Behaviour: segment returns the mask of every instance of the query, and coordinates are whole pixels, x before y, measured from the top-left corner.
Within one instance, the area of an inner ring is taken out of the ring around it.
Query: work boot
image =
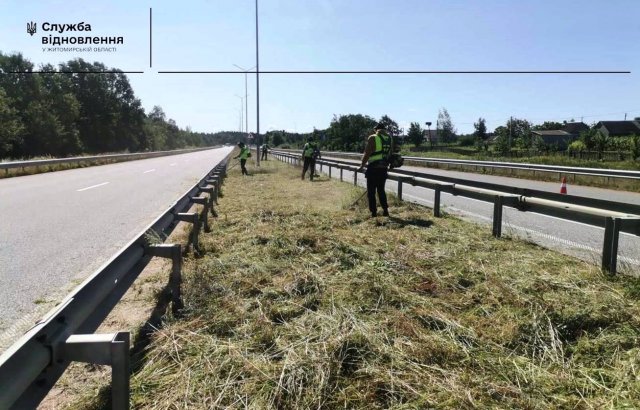
[[[375,212],[371,212],[371,217],[373,218],[377,217],[377,212],[373,211]]]
[[[388,217],[389,217],[389,214],[388,209],[384,209],[383,212],[383,216]]]

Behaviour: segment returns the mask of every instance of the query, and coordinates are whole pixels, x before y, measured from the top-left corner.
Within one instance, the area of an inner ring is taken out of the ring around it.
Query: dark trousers
[[[247,160],[245,159],[241,159],[240,162],[240,164],[243,176],[244,175],[248,175],[248,172],[245,165],[246,165]]]
[[[261,159],[266,160],[267,160],[267,150],[264,150],[263,148],[262,153]]]
[[[367,192],[369,208],[373,215],[377,214],[376,200],[375,195],[377,191],[381,207],[386,211],[388,207],[387,198],[385,190],[385,184],[388,177],[388,172],[386,168],[374,168],[368,167],[365,174],[367,181]]]
[[[312,157],[304,157],[303,169],[302,174],[302,179],[304,179],[306,174],[307,170],[310,170],[310,180],[313,181],[313,177],[315,172],[315,159]]]

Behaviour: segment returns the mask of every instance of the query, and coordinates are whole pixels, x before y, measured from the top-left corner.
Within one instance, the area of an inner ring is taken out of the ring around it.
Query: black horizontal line
[[[134,74],[143,74],[145,71],[9,71],[4,74],[109,74],[113,73]]]
[[[348,70],[332,71],[284,71],[280,70],[276,71],[271,71],[267,70],[265,71],[209,71],[158,71],[159,74],[251,74],[343,74],[631,74],[631,71],[540,71],[396,71],[352,71]]]

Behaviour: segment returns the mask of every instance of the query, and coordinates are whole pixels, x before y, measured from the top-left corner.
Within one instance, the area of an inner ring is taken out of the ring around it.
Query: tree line
[[[28,158],[47,155],[59,157],[81,154],[92,154],[129,151],[164,150],[212,145],[215,139],[213,134],[195,133],[188,129],[182,129],[156,105],[147,115],[135,94],[126,75],[119,70],[111,69],[98,62],[90,63],[80,59],[71,60],[56,67],[50,64],[41,65],[34,74],[34,64],[19,54],[4,54],[0,51],[0,158]]]

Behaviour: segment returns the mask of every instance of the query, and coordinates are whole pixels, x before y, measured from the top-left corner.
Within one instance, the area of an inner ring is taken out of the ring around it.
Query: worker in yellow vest
[[[315,163],[320,154],[318,145],[313,136],[310,136],[307,142],[304,146],[302,152],[303,163],[302,180],[304,180],[307,170],[310,170],[310,181],[313,181],[314,176],[319,176],[315,174]]]
[[[247,159],[251,156],[250,149],[243,142],[238,142],[238,146],[240,149],[240,153],[233,159],[240,158],[240,162],[242,173],[242,175],[249,175],[247,170],[246,167],[246,163]]]
[[[375,134],[368,137],[367,144],[362,158],[361,169],[366,166],[365,175],[367,179],[367,192],[369,209],[373,218],[377,216],[376,191],[383,211],[383,216],[389,216],[387,198],[385,190],[385,186],[388,175],[389,162],[388,159],[392,151],[392,139],[386,132],[384,125],[378,124],[375,128]]]

